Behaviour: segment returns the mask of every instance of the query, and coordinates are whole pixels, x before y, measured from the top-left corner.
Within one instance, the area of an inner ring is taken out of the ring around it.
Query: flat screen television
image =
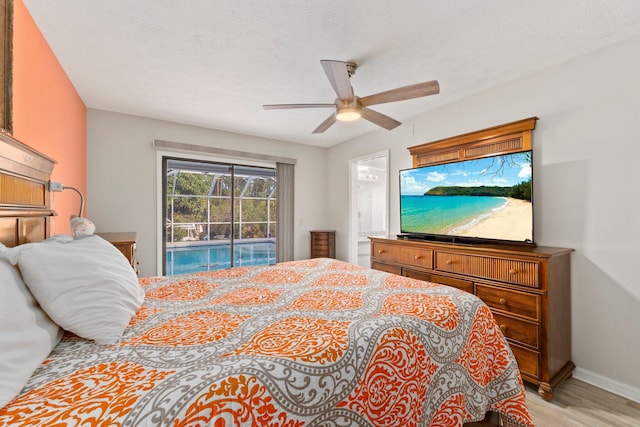
[[[511,243],[534,244],[532,193],[532,151],[525,151],[516,153],[498,155],[477,159],[460,161],[443,164],[400,170],[400,214],[401,232],[400,237],[463,243]]]

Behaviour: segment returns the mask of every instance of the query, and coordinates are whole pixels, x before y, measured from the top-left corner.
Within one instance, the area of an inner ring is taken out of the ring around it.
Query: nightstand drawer
[[[137,246],[136,242],[137,238],[137,233],[133,232],[110,232],[102,233],[95,233],[95,234],[110,242],[114,246],[123,254],[137,274],[139,274],[139,263],[137,257]]]
[[[533,320],[540,320],[540,300],[539,296],[522,292],[508,290],[504,289],[476,283],[476,295],[486,303],[490,307],[510,313],[527,317]]]
[[[539,288],[539,264],[535,262],[530,262],[504,258],[488,257],[437,251],[435,258],[435,268],[438,270],[474,276],[479,277],[532,287]]]
[[[539,345],[538,336],[538,325],[524,321],[505,316],[494,312],[493,315],[503,333],[507,338],[532,347],[537,349]]]

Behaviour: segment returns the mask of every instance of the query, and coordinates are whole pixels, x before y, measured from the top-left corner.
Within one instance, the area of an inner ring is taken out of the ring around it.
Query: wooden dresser
[[[375,238],[371,237],[371,268],[409,277],[453,286],[476,295],[488,305],[507,339],[516,358],[524,380],[538,385],[538,393],[549,401],[553,396],[553,387],[570,375],[575,367],[571,359],[570,255],[573,250],[565,248],[488,245],[465,245],[397,239]]]
[[[316,230],[310,231],[311,239],[311,243],[310,258],[316,258],[322,257],[331,258],[335,258],[335,231],[325,231]]]
[[[107,232],[103,233],[95,233],[111,243],[122,252],[139,276],[139,262],[137,258],[137,250],[136,245],[137,237],[137,233],[133,232]]]

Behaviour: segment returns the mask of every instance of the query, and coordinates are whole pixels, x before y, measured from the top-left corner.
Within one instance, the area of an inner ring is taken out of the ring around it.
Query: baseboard
[[[640,389],[628,385],[611,379],[584,369],[576,368],[573,373],[573,377],[592,385],[634,401],[640,404]]]

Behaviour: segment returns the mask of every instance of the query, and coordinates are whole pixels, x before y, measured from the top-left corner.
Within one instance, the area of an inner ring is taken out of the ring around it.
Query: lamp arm
[[[83,216],[84,202],[84,197],[81,191],[80,192],[77,188],[69,186],[63,186],[63,189],[69,189],[74,191],[79,195],[80,199],[80,205],[79,216],[81,217]]]
[[[82,217],[84,208],[84,197],[81,191],[74,187],[68,186],[64,186],[61,182],[57,182],[49,181],[48,184],[48,190],[52,192],[60,192],[64,190],[69,189],[75,191],[79,195],[80,199],[80,205],[79,216]]]

